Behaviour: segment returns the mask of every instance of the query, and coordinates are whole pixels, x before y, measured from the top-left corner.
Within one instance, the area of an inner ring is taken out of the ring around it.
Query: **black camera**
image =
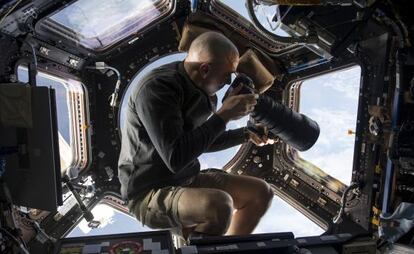
[[[300,151],[304,151],[307,150],[313,146],[319,137],[320,131],[318,124],[313,120],[304,115],[294,111],[290,108],[277,102],[270,97],[265,95],[260,95],[253,111],[250,115],[257,123],[261,123],[268,128],[269,134],[276,136],[291,146]],[[231,84],[224,97],[223,102],[230,93],[239,85],[243,85],[238,94],[252,94],[257,93],[252,80],[246,74],[239,73]],[[253,125],[250,121],[247,126],[251,128]]]

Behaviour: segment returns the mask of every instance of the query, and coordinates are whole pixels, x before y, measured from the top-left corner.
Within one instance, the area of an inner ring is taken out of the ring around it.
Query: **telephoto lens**
[[[318,125],[315,121],[304,115],[294,111],[290,108],[274,100],[271,97],[261,94],[258,99],[257,104],[250,116],[258,123],[260,123],[267,127],[269,132],[275,136],[276,136],[292,147],[300,151],[305,151],[311,148],[316,142],[320,133],[320,129]],[[223,102],[230,92],[240,85],[243,86],[239,93],[240,94],[251,94],[256,93],[253,82],[247,75],[240,73],[238,75],[231,84],[223,99]]]

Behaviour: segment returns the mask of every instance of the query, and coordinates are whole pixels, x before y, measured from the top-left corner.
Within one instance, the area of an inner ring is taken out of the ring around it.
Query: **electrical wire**
[[[37,70],[37,62],[38,64],[36,53],[34,48],[32,44],[25,40],[24,39],[23,43],[26,43],[31,49],[33,57],[34,64]]]
[[[37,234],[40,234],[47,239],[52,242],[56,242],[56,239],[50,236],[42,229],[37,221],[33,220],[34,227]]]
[[[89,69],[105,70],[106,69],[111,70],[116,73],[117,77],[117,82],[116,82],[114,91],[109,98],[110,100],[110,105],[113,109],[114,108],[118,106],[118,97],[121,81],[121,75],[119,71],[116,68],[109,66],[102,62],[98,62],[94,64],[97,66],[88,66],[84,68]]]
[[[28,247],[26,243],[21,236],[18,236],[19,239],[25,248],[28,249]]]
[[[404,22],[402,21],[400,16],[391,0],[387,0],[388,5],[389,5],[392,12],[393,12],[394,16],[397,21],[397,22],[400,26],[400,28],[402,32],[404,35],[405,42],[407,47],[410,47],[411,45],[410,37],[409,34],[408,29]]]
[[[345,208],[347,201],[347,199],[346,201],[349,192],[354,189],[358,188],[360,186],[356,183],[352,183],[351,185],[346,188],[342,196],[341,201],[341,206],[339,211],[337,215],[333,218],[333,222],[334,224],[338,224],[340,223],[344,213]]]
[[[34,229],[36,233],[41,235],[52,243],[56,242],[57,240],[53,237],[49,236],[41,227],[39,223],[35,220],[30,218],[26,215],[23,219],[32,224],[30,226]]]
[[[106,66],[106,70],[107,69],[114,71],[116,74],[119,81],[121,76],[119,71],[115,68],[110,66]]]
[[[0,20],[0,25],[1,25],[8,15],[22,2],[22,0],[18,0],[7,12]]]
[[[24,252],[22,253],[28,254],[29,254],[29,253],[25,246],[24,242],[24,240],[22,244],[18,239],[5,229],[1,227],[0,226],[0,231],[4,233],[16,243],[16,245],[20,247],[20,249]]]

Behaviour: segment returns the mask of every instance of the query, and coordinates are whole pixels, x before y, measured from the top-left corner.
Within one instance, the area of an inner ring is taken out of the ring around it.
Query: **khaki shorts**
[[[154,229],[170,229],[172,233],[177,235],[182,236],[182,224],[178,216],[178,201],[185,188],[205,188],[224,189],[228,181],[229,175],[224,171],[217,169],[208,169],[200,172],[199,174],[180,186],[169,186],[158,189],[153,189],[139,196],[135,199],[129,202],[128,206],[131,213],[144,225]]]

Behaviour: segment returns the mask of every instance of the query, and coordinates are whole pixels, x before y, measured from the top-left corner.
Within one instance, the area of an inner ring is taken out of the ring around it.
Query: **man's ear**
[[[202,78],[205,79],[208,75],[210,71],[210,65],[207,63],[202,63],[199,67],[199,71]]]

